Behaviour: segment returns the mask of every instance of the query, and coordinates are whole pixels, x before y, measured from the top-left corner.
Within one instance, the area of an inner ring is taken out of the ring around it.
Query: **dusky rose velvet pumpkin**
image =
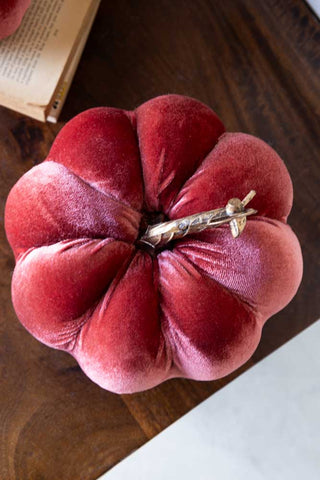
[[[113,108],[94,108],[78,115],[60,131],[46,160],[26,173],[11,190],[6,204],[6,232],[17,261],[12,282],[13,303],[20,321],[37,339],[52,347],[65,350],[74,356],[85,373],[100,386],[115,392],[134,392],[150,388],[169,378],[181,376],[201,380],[212,380],[228,374],[246,361],[257,347],[264,322],[288,303],[296,292],[302,276],[302,258],[298,240],[286,222],[293,201],[292,184],[286,167],[275,151],[260,139],[241,133],[224,133],[224,126],[214,112],[197,100],[177,95],[166,95],[150,100],[131,112]],[[243,198],[253,188],[257,193],[251,204],[259,213],[248,218],[246,228],[239,238],[233,240],[228,226],[211,229],[172,242],[152,255],[137,243],[146,225],[158,218],[174,219],[224,206],[231,197]]]
[[[16,31],[20,24],[25,13],[31,2],[31,0],[0,0],[0,40],[10,35]]]

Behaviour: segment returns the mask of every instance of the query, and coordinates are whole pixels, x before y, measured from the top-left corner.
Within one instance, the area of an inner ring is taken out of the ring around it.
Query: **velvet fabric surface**
[[[0,40],[10,35],[15,32],[18,28],[27,9],[30,6],[31,0],[0,0]]]
[[[194,99],[177,95],[166,95],[150,100],[131,112],[113,108],[94,108],[75,117],[59,133],[46,160],[26,173],[12,189],[7,200],[5,220],[7,236],[16,258],[12,284],[13,303],[19,319],[32,335],[49,346],[65,350],[74,356],[85,373],[102,387],[118,393],[139,391],[150,388],[169,378],[181,376],[201,380],[213,380],[228,374],[248,360],[258,345],[264,321],[288,304],[297,290],[302,277],[302,257],[298,240],[286,222],[293,200],[292,184],[286,167],[275,151],[260,139],[241,133],[226,133],[223,124],[212,110]],[[258,210],[258,215],[249,217],[244,232],[234,240],[227,225],[176,240],[153,255],[138,246],[137,241],[152,218],[173,219],[224,206],[231,197],[243,198],[252,188],[258,193],[249,206]]]

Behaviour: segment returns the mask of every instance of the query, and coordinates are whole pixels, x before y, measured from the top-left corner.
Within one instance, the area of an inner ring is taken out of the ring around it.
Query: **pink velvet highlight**
[[[1,0],[0,5],[0,40],[3,39],[12,34],[17,30],[21,23],[22,19],[31,3],[31,0]]]
[[[7,236],[16,258],[12,287],[13,303],[20,321],[36,338],[50,346],[65,350],[74,356],[85,373],[102,387],[118,393],[129,393],[151,388],[169,378],[182,376],[202,380],[212,380],[228,374],[248,360],[258,345],[264,322],[289,303],[296,292],[302,277],[302,257],[298,240],[286,222],[292,206],[292,184],[286,167],[275,151],[261,140],[243,133],[224,133],[224,126],[214,112],[197,100],[177,95],[167,95],[150,100],[132,112],[111,108],[95,108],[78,115],[61,130],[54,143],[46,161],[27,172],[12,189],[7,200],[5,221]],[[250,205],[258,210],[258,215],[249,218],[243,234],[234,240],[227,225],[185,237],[153,255],[139,248],[136,241],[140,234],[140,225],[146,214],[159,212],[175,218],[223,206],[232,197],[244,197],[252,188],[258,192]]]
[[[6,220],[6,233],[16,255],[24,252],[29,248],[52,244],[63,240],[83,238],[102,238],[109,237],[133,243],[136,239],[141,217],[140,213],[111,196],[104,194],[60,164],[52,161],[46,161],[27,172],[16,184],[11,191],[7,203],[7,208],[11,213]],[[17,220],[20,224],[21,228],[17,228]]]

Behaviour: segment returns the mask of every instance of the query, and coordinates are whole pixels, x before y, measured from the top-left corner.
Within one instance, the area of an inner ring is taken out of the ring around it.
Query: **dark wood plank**
[[[107,105],[131,109],[152,96],[170,92],[193,96],[208,104],[217,111],[230,131],[245,131],[261,137],[275,148],[285,160],[294,182],[295,202],[290,221],[302,244],[304,259],[304,279],[297,295],[289,306],[266,323],[259,347],[251,360],[237,372],[216,382],[198,382],[180,379],[171,380],[150,391],[132,395],[118,396],[102,390],[87,379],[70,356],[43,346],[29,335],[18,322],[11,306],[10,283],[14,262],[2,228],[0,234],[0,300],[1,304],[0,333],[0,372],[1,378],[0,413],[0,478],[6,480],[31,479],[92,480],[203,400],[281,345],[320,317],[319,195],[320,179],[320,131],[319,116],[320,24],[302,0],[267,0],[263,2],[252,0],[181,0],[137,1],[121,0],[114,2],[103,0],[62,115],[59,125],[45,125],[4,109],[0,109],[0,191],[1,213],[10,188],[25,171],[44,159],[56,134],[66,121],[84,109],[99,105]]]

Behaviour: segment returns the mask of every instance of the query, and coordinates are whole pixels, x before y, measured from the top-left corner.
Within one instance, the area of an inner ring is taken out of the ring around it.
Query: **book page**
[[[36,107],[44,108],[49,104],[69,57],[70,52],[74,46],[79,30],[81,29],[92,0],[33,0],[19,29],[10,37],[0,42],[0,97],[10,99],[15,104],[23,102]]]
[[[56,123],[60,114],[67,95],[70,88],[76,70],[79,62],[89,34],[98,9],[100,4],[100,0],[93,0],[92,5],[88,11],[87,18],[84,25],[83,31],[80,30],[75,50],[61,78],[60,84],[58,84],[58,88],[53,97],[50,107],[47,113],[46,120],[53,123]]]

